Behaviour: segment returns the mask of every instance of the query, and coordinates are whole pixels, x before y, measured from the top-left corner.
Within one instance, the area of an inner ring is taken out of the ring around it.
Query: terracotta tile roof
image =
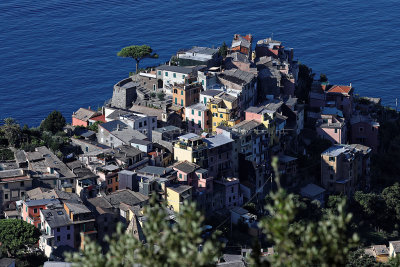
[[[338,85],[334,85],[327,91],[330,93],[335,93],[348,94],[352,91],[352,87],[350,86]]]
[[[97,112],[95,111],[83,108],[81,108],[71,116],[73,117],[80,120],[84,121],[88,121],[91,118],[97,114]]]
[[[98,115],[100,116],[92,117],[91,120],[103,122],[105,123],[106,122],[105,117],[105,115]]]

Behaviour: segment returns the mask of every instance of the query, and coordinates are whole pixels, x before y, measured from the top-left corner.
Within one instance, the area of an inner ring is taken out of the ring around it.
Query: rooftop
[[[170,125],[168,126],[167,126],[159,128],[154,129],[154,131],[160,132],[161,133],[173,131],[180,131],[181,129],[175,126]]]
[[[189,133],[181,136],[179,136],[179,140],[180,139],[187,141],[188,140],[200,138],[200,136],[196,134],[192,133]]]
[[[194,69],[185,67],[177,66],[161,65],[156,68],[156,70],[170,71],[173,72],[185,74],[189,74],[192,73],[193,70]]]
[[[245,120],[241,122],[232,127],[233,130],[239,130],[248,131],[253,129],[261,125],[261,123],[255,120]]]
[[[220,77],[236,84],[242,85],[250,82],[254,79],[255,75],[253,73],[247,72],[237,69],[229,69],[231,70],[226,70],[219,75]]]
[[[193,186],[178,184],[174,184],[167,187],[167,188],[172,190],[178,193],[179,193],[179,194],[191,189],[192,187]]]
[[[72,224],[66,212],[63,208],[56,208],[52,209],[48,209],[39,211],[44,215],[44,220],[48,223],[51,228],[55,228]]]
[[[91,212],[85,205],[81,203],[71,202],[66,202],[65,204],[68,208],[73,214],[78,214],[89,213]]]
[[[338,85],[334,85],[330,88],[329,88],[327,92],[330,93],[335,93],[346,94],[346,95],[351,93],[353,88],[352,88],[351,84],[350,86]]]
[[[224,135],[220,134],[209,138],[205,138],[204,140],[208,145],[209,148],[213,148],[227,144],[233,142],[234,140]]]
[[[221,90],[217,90],[211,89],[210,90],[206,90],[201,92],[200,94],[203,95],[205,95],[213,97],[219,94],[220,92],[221,94]]]
[[[200,103],[195,103],[197,104],[194,104],[186,108],[186,109],[190,109],[202,111],[206,111],[207,109],[208,108],[204,105]]]
[[[177,163],[172,167],[174,168],[185,173],[191,173],[199,169],[201,167],[193,163],[186,161],[182,161]]]
[[[136,171],[137,173],[151,175],[155,175],[162,176],[168,174],[173,170],[172,168],[168,168],[153,166],[147,166],[143,168]]]
[[[319,195],[325,192],[326,190],[319,186],[312,183],[311,183],[307,185],[300,190],[301,195],[308,197],[314,197]]]
[[[50,204],[60,204],[60,202],[59,200],[54,198],[49,198],[51,199],[41,199],[25,200],[24,202],[26,206],[31,207],[38,206],[42,206]]]
[[[287,163],[293,161],[297,160],[297,158],[286,155],[279,155],[279,162]]]
[[[207,47],[198,47],[196,46],[185,52],[190,53],[196,53],[201,54],[212,55],[216,53],[218,53],[218,49],[211,48]]]
[[[80,109],[71,116],[82,121],[87,121],[95,115],[97,115],[97,112],[95,111],[84,108],[78,108]]]
[[[105,199],[109,202],[112,206],[119,207],[120,203],[124,203],[128,205],[133,206],[139,205],[145,202],[149,199],[148,197],[141,194],[142,193],[132,191],[128,189],[122,189],[124,190],[119,190],[103,197]]]
[[[138,139],[145,139],[148,137],[147,136],[136,130],[135,130],[123,122],[119,120],[115,120],[100,125],[100,127],[104,128],[105,129],[111,133],[117,138],[124,142],[124,143],[128,144],[129,142],[132,138],[132,136],[134,136]]]

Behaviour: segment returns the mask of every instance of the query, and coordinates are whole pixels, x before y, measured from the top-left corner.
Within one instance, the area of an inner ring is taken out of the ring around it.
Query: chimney
[[[120,125],[118,124],[117,124],[117,131],[121,130],[120,129]]]
[[[89,106],[88,109],[91,110],[91,106]]]
[[[352,87],[352,83],[350,83],[350,87]]]

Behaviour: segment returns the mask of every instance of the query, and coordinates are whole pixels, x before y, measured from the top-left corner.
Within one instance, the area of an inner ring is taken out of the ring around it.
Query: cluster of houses
[[[91,238],[103,242],[104,235],[114,233],[117,222],[123,222],[136,238],[145,240],[140,228],[147,222],[142,210],[153,194],[158,201],[167,203],[169,218],[172,222],[185,201],[195,201],[199,209],[209,216],[230,214],[234,223],[243,222],[249,225],[249,232],[258,234],[255,215],[241,207],[250,201],[261,203],[272,186],[271,157],[278,157],[280,175],[288,181],[302,176],[297,161],[297,155],[307,155],[307,145],[317,138],[329,140],[333,146],[321,154],[321,179],[313,183],[296,182],[300,195],[323,202],[326,193],[342,193],[350,196],[355,190],[369,187],[370,155],[377,151],[379,126],[365,107],[357,104],[352,85],[331,85],[327,82],[314,81],[309,97],[308,109],[294,94],[298,80],[299,64],[294,59],[293,50],[270,38],[257,41],[253,50],[253,36],[235,34],[226,57],[221,56],[218,49],[201,47],[178,51],[169,63],[131,76],[114,85],[112,99],[100,110],[81,108],[72,114],[72,124],[65,129],[78,152],[62,161],[46,147],[39,147],[33,152],[15,151],[15,162],[0,163],[0,206],[6,218],[20,218],[41,229],[40,247],[48,257],[65,248],[84,249],[84,240]],[[94,124],[98,125],[97,132],[86,129]]]

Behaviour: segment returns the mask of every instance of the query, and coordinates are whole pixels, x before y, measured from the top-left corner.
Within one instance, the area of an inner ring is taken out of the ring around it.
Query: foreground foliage
[[[213,266],[218,260],[222,246],[216,239],[215,233],[209,240],[204,242],[201,237],[203,218],[200,212],[196,210],[194,202],[190,204],[186,203],[182,209],[181,213],[177,215],[177,223],[171,225],[169,220],[165,220],[168,216],[164,208],[159,206],[144,209],[147,219],[143,226],[143,230],[146,240],[146,245],[138,240],[131,234],[127,233],[123,233],[121,224],[119,227],[116,234],[111,238],[106,239],[109,245],[109,250],[103,257],[101,247],[93,241],[87,244],[85,250],[82,255],[78,253],[72,255],[68,255],[67,260],[73,262],[75,266],[93,266],[97,267],[108,266],[131,266],[134,264],[142,264],[142,266]]]
[[[358,239],[357,235],[348,233],[347,225],[351,221],[352,215],[345,213],[344,209],[345,205],[345,201],[340,202],[336,209],[329,210],[324,214],[320,220],[313,221],[309,220],[305,221],[296,221],[297,213],[300,207],[300,203],[293,194],[287,194],[284,189],[280,187],[279,180],[278,176],[276,182],[278,186],[278,191],[270,194],[270,203],[266,207],[270,215],[261,221],[261,227],[269,240],[273,242],[276,254],[269,256],[267,261],[257,263],[258,259],[254,259],[255,265],[264,266],[335,266],[345,266],[348,253],[357,245]],[[274,159],[273,164],[276,174],[277,172],[277,159]]]

